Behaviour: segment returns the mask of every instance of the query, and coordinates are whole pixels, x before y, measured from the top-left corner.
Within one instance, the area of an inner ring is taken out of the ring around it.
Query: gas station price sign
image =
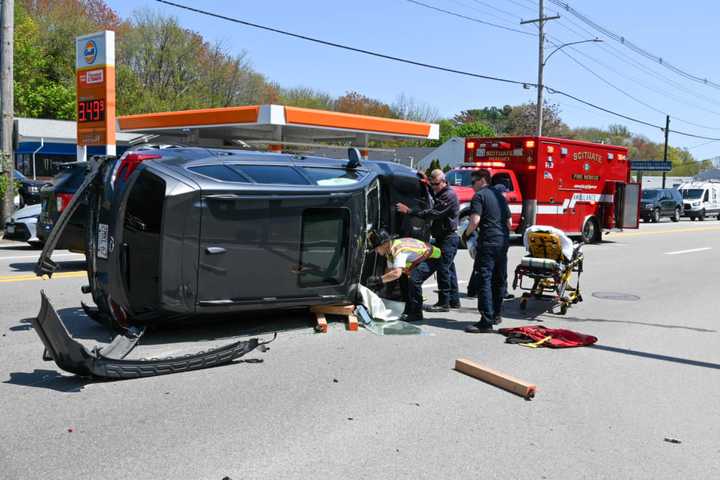
[[[105,31],[75,38],[76,42],[77,130],[77,143],[79,147],[94,145],[99,146],[106,146],[108,154],[115,154],[115,123],[116,119],[115,110],[115,42],[114,31]]]
[[[105,120],[105,99],[92,99],[90,100],[78,100],[77,123],[96,122],[101,122]]]

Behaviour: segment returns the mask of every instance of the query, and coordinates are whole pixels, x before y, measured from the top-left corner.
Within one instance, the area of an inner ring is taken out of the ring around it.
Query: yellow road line
[[[39,277],[34,274],[20,274],[18,275],[12,275],[0,276],[0,283],[10,283],[26,281],[31,281],[44,280],[48,277]],[[53,275],[52,279],[77,278],[84,277],[87,275],[86,271],[70,271],[66,272],[58,272]]]
[[[619,237],[646,236],[649,235],[656,235],[678,233],[698,232],[709,231],[720,231],[720,227],[700,227],[696,228],[688,228],[669,230],[653,231],[633,232],[625,233],[627,232],[622,232],[612,235],[613,239],[616,235]]]

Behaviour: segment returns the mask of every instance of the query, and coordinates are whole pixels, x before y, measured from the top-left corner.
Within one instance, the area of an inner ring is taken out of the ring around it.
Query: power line
[[[720,84],[714,82],[708,79],[697,76],[679,68],[660,57],[647,51],[628,40],[623,36],[617,34],[598,24],[588,17],[579,12],[566,3],[559,0],[550,0],[550,2],[565,10],[594,29],[602,33],[609,38],[616,41],[626,47],[638,54],[661,65],[677,74],[701,84],[707,85],[720,90]]]
[[[430,69],[476,78],[491,80],[514,85],[531,86],[537,88],[538,84],[531,82],[526,82],[470,72],[431,64],[341,44],[254,23],[218,14],[166,0],[154,0],[157,2],[200,14],[267,31],[324,45],[364,54],[367,55]],[[636,123],[659,129],[665,131],[665,127],[620,113],[585,100],[564,91],[552,88],[546,85],[544,88],[550,93],[567,97],[588,106]],[[720,138],[710,137],[670,129],[669,132],[700,139],[720,141]]]
[[[530,36],[538,36],[529,32],[498,24],[489,22],[459,13],[444,9],[416,0],[405,0],[408,2],[426,8],[471,21],[501,29]]]

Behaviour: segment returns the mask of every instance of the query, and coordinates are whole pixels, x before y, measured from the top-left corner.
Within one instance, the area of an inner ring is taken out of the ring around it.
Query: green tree
[[[425,171],[425,175],[429,177],[431,172],[436,169],[442,169],[441,165],[440,164],[439,159],[435,158],[436,159],[433,159],[428,167]]]

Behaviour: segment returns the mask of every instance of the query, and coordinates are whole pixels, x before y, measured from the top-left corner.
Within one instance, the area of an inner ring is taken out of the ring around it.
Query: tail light
[[[143,161],[162,158],[161,154],[151,153],[129,153],[121,158],[121,162],[117,172],[116,182],[122,175],[124,180],[127,180],[132,173]]]
[[[526,140],[525,143],[525,148],[527,149],[531,149],[535,148],[535,141],[533,140]]]
[[[56,204],[58,213],[61,213],[69,204],[72,199],[73,194],[69,193],[58,193],[56,197]]]

